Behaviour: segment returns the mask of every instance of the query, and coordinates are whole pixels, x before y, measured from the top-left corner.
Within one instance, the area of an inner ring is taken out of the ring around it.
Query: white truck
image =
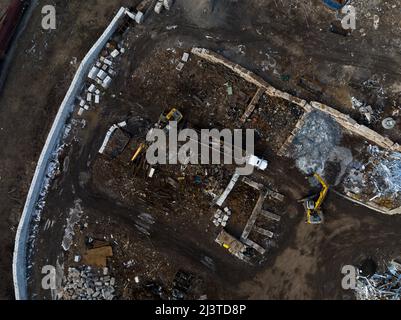
[[[250,166],[251,165],[256,168],[263,171],[266,170],[267,166],[268,166],[268,162],[266,160],[258,158],[258,157],[254,155],[250,155],[247,162]]]

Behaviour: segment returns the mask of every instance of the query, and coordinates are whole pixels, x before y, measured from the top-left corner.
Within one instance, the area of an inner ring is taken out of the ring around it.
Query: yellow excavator
[[[319,182],[321,184],[322,188],[319,194],[310,196],[299,201],[303,203],[305,208],[307,217],[307,223],[312,224],[319,224],[323,223],[324,219],[323,212],[321,209],[322,204],[326,198],[329,188],[327,184],[321,177],[319,174],[315,173],[314,176]]]
[[[183,119],[183,116],[181,112],[175,108],[172,108],[169,112],[165,112],[160,116],[158,124],[159,128],[163,129],[166,133],[170,130],[170,126],[169,123],[170,121],[174,121],[178,123],[177,124]]]
[[[160,117],[158,122],[156,126],[157,127],[164,130],[167,133],[170,129],[169,121],[176,121],[178,124],[183,118],[183,116],[181,112],[175,108],[173,108],[168,112],[164,112]],[[131,163],[135,161],[148,147],[147,143],[141,143],[137,149],[136,150],[131,159]]]

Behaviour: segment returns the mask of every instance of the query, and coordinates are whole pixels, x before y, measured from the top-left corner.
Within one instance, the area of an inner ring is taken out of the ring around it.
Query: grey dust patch
[[[342,138],[342,133],[338,124],[330,116],[317,111],[313,111],[307,116],[303,126],[294,139],[290,153],[291,157],[295,159],[297,168],[302,172],[308,175],[316,172],[322,174],[324,170],[326,162],[331,158],[333,159],[342,158],[340,149],[339,151],[332,154]],[[346,159],[349,155],[345,154]],[[347,163],[349,160],[345,160]]]

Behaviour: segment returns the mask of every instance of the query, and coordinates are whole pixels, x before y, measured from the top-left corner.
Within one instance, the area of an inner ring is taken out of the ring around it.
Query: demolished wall
[[[193,48],[192,53],[200,57],[213,63],[222,64],[236,73],[244,79],[260,88],[264,88],[268,95],[282,98],[302,107],[306,112],[310,112],[314,110],[318,110],[327,114],[334,118],[342,127],[353,133],[361,136],[373,142],[379,146],[393,151],[397,151],[401,152],[401,146],[396,143],[363,125],[360,125],[348,115],[344,114],[337,110],[321,103],[313,101],[309,103],[302,99],[293,96],[285,92],[280,91],[269,84],[260,77],[237,64],[233,63],[221,56],[209,50],[201,48]]]
[[[42,190],[44,181],[51,157],[60,140],[69,115],[73,112],[74,104],[77,94],[82,88],[84,79],[85,79],[91,66],[94,62],[109,39],[117,29],[121,18],[123,18],[128,10],[122,7],[104,32],[83,59],[77,71],[66,95],[59,109],[39,159],[34,175],[16,234],[13,261],[13,275],[15,295],[16,300],[28,300],[26,270],[27,272],[27,246],[31,228],[32,217],[36,207],[40,192]]]

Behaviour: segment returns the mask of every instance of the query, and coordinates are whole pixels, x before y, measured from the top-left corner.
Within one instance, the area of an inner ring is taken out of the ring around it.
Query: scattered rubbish
[[[365,276],[360,273],[357,277],[357,285],[355,290],[356,296],[358,300],[401,300],[401,264],[395,261],[391,261],[387,266],[387,270],[383,273],[375,273],[369,276]]]
[[[194,275],[188,272],[182,271],[178,271],[173,281],[173,285],[172,294],[173,300],[181,300],[185,299],[187,294],[190,290],[193,283],[193,281],[195,277]]]

